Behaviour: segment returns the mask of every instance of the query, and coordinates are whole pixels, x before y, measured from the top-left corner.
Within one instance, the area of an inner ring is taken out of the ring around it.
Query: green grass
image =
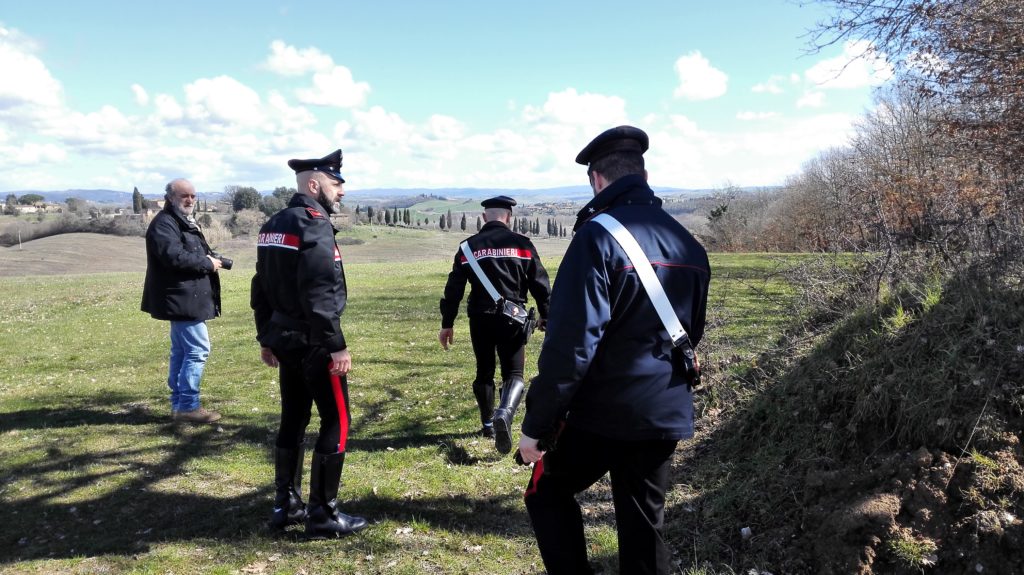
[[[473,359],[464,312],[456,323],[455,348],[443,353],[436,340],[439,323],[437,307],[456,238],[434,232],[404,243],[378,228],[358,227],[351,234],[394,244],[342,247],[346,255],[350,302],[342,321],[354,360],[350,380],[353,422],[341,494],[343,510],[370,518],[372,526],[361,535],[336,541],[306,541],[293,534],[275,539],[263,530],[272,498],[272,446],[278,420],[277,373],[260,364],[248,302],[251,258],[239,253],[235,270],[223,273],[225,315],[209,323],[213,347],[203,383],[204,404],[225,414],[219,426],[191,427],[171,424],[165,383],[169,326],[139,311],[142,273],[0,279],[0,501],[0,573],[539,573],[543,571],[521,499],[529,473],[474,435],[480,423],[470,389]],[[784,305],[790,290],[778,279],[757,279],[773,261],[762,257],[716,256],[707,363],[715,364],[717,352],[749,356],[769,346],[790,317]],[[580,499],[587,513],[591,558],[610,574],[615,572],[616,541],[607,484],[603,482]],[[424,249],[431,257],[420,263],[358,263],[370,249],[379,255],[395,249]],[[681,567],[709,573],[686,541],[678,541]],[[527,350],[527,376],[533,375],[541,338],[536,337]],[[687,520],[687,512],[669,507],[670,519]],[[560,253],[546,261],[554,276]],[[682,490],[669,504],[682,504]]]
[[[478,201],[474,200],[459,200],[455,199],[445,200],[434,199],[421,202],[413,205],[409,209],[419,213],[434,214],[439,215],[451,210],[453,214],[465,212],[469,218],[469,214],[473,214],[474,218],[483,210]]]
[[[899,533],[888,542],[889,550],[898,561],[907,567],[921,569],[935,565],[934,555],[938,549],[933,541],[926,539],[919,539],[905,533]]]

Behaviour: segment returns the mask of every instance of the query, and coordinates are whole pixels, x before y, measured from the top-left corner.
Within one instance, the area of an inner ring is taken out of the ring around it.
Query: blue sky
[[[871,90],[892,75],[883,58],[861,58],[843,67],[867,46],[853,41],[809,56],[806,32],[827,15],[822,7],[779,0],[698,2],[687,0],[490,2],[478,0],[337,2],[237,1],[114,2],[101,1],[4,2],[0,22],[0,190],[100,188],[158,193],[172,177],[191,178],[200,192],[220,191],[225,185],[249,185],[265,190],[295,184],[286,159],[318,157],[342,147],[348,192],[381,187],[549,187],[586,184],[585,171],[572,162],[577,152],[601,130],[629,122],[652,136],[647,163],[653,185],[686,188],[779,185],[819,151],[845,143],[855,122],[872,106]]]

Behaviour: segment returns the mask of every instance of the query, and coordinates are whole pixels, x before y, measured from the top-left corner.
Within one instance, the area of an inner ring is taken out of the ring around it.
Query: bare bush
[[[819,48],[846,39],[870,39],[875,54],[883,53],[898,67],[900,92],[882,112],[869,119],[856,146],[870,173],[870,183],[896,199],[891,201],[880,192],[873,207],[894,228],[882,229],[887,241],[923,246],[940,254],[945,260],[958,263],[978,257],[1001,256],[1021,251],[1021,217],[1024,204],[1024,6],[1017,0],[829,0],[836,15],[819,29],[814,43]]]
[[[226,227],[218,220],[209,217],[209,222],[203,225],[202,230],[204,236],[210,245],[217,245],[231,239],[232,235],[230,230]]]
[[[253,235],[257,234],[260,228],[267,219],[266,215],[255,209],[242,209],[234,214],[230,219],[228,223],[228,228],[234,236],[245,235]]]

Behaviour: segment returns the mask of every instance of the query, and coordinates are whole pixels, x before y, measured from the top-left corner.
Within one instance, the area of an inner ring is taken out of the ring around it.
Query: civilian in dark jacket
[[[673,344],[628,256],[605,228],[590,219],[605,212],[624,226],[635,238],[650,263],[691,343],[696,346],[703,334],[710,271],[706,252],[690,233],[661,208],[661,202],[647,184],[642,154],[648,147],[648,136],[636,127],[624,126],[603,132],[581,152],[575,161],[587,166],[595,197],[578,215],[574,237],[564,256],[553,290],[548,328],[538,363],[539,373],[530,386],[519,449],[523,461],[536,463],[524,500],[549,574],[589,573],[581,512],[574,496],[610,472],[619,543],[620,573],[670,573],[670,553],[661,537],[671,458],[678,440],[693,436],[693,408],[691,392],[673,356]]]
[[[206,322],[221,313],[219,271],[223,262],[214,255],[193,216],[196,194],[193,185],[186,179],[176,179],[167,184],[164,209],[152,219],[146,234],[147,268],[141,309],[156,319],[170,321],[171,346],[168,381],[171,394],[172,415],[175,420],[196,423],[210,423],[220,419],[220,414],[204,409],[200,403],[200,382],[210,350],[210,342]]]

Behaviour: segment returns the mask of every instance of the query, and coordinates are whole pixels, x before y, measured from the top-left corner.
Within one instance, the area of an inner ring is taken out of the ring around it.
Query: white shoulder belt
[[[649,260],[632,234],[616,219],[605,212],[596,216],[592,220],[607,229],[625,252],[637,273],[668,334],[674,348],[688,342],[688,335],[676,314]]]

